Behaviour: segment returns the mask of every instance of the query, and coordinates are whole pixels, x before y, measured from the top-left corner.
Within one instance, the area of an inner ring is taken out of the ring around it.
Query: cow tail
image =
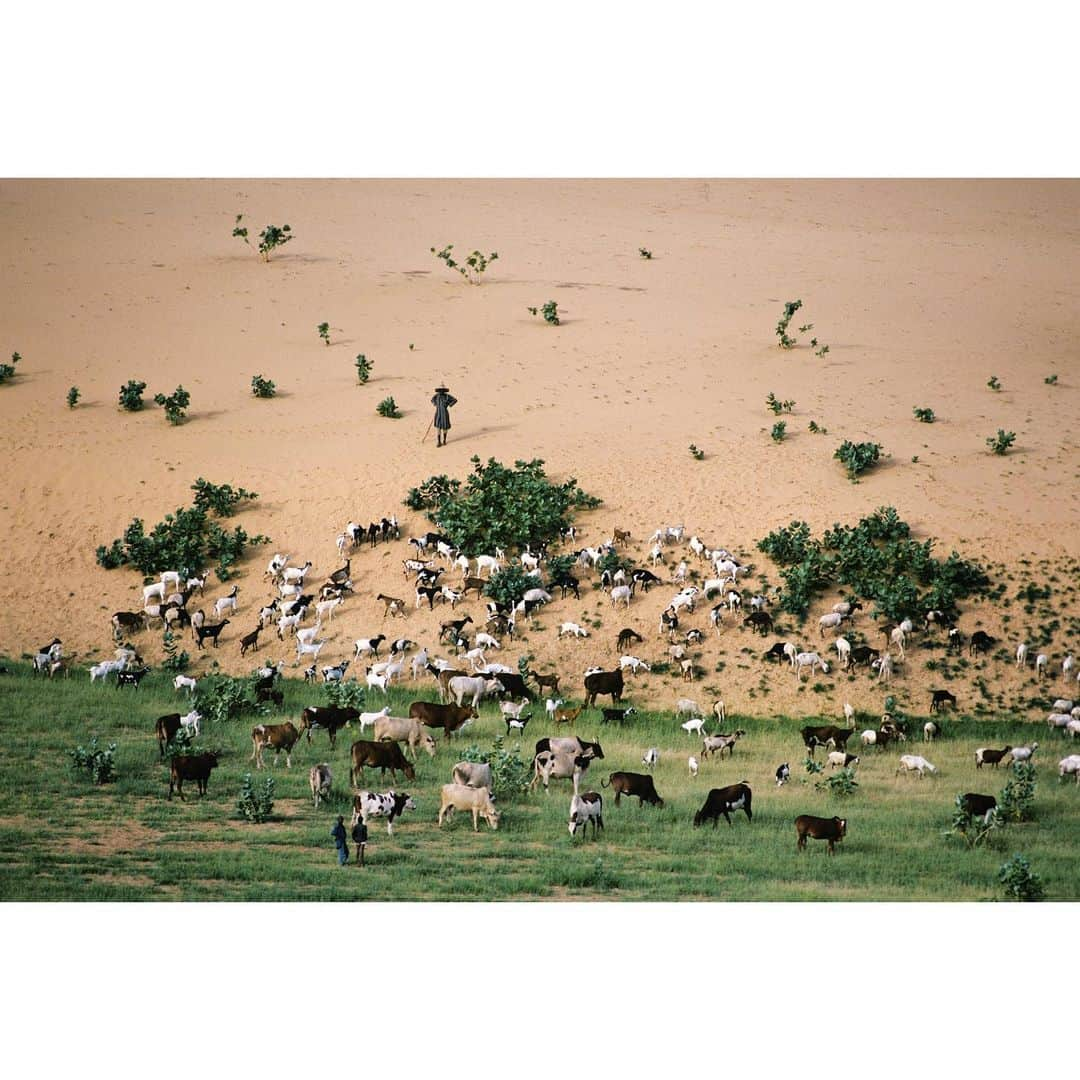
[[[609,782],[605,779],[601,779],[601,786],[602,788],[606,788],[609,786]]]

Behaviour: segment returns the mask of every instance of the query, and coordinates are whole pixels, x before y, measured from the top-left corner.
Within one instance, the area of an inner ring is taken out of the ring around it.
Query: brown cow
[[[300,718],[300,733],[306,733],[310,745],[312,730],[323,729],[327,731],[332,749],[336,747],[336,734],[339,729],[354,720],[358,720],[360,713],[355,707],[328,706],[315,706],[304,708]]]
[[[362,781],[364,777],[363,770],[365,766],[380,768],[381,775],[385,776],[385,771],[389,768],[396,783],[396,770],[402,770],[408,780],[415,780],[415,771],[396,742],[384,741],[379,742],[359,740],[352,744],[350,754],[351,759],[350,782],[355,787],[357,773]]]
[[[162,759],[165,755],[165,747],[176,735],[181,726],[180,722],[181,718],[179,712],[162,716],[157,719],[155,729],[159,745],[159,751]]]
[[[610,672],[597,672],[587,675],[584,680],[584,686],[586,692],[584,706],[586,708],[594,706],[598,694],[610,694],[613,704],[621,701],[624,688],[623,674],[620,668]]]
[[[641,774],[625,772],[612,772],[607,781],[601,780],[601,787],[610,787],[615,791],[615,805],[619,807],[622,794],[639,797],[639,808],[645,802],[663,808],[664,802],[657,794],[652,776]]]
[[[414,701],[410,706],[408,717],[418,719],[426,726],[433,728],[442,728],[447,741],[452,733],[464,725],[467,720],[479,718],[476,708],[467,705],[459,706],[450,704],[446,705],[423,701]]]
[[[219,752],[209,752],[197,755],[177,755],[170,760],[170,785],[168,797],[171,801],[174,787],[181,799],[185,802],[182,786],[184,780],[196,780],[200,796],[206,795],[209,772],[218,765]]]
[[[829,855],[834,854],[835,843],[843,838],[846,834],[846,819],[841,819],[837,817],[829,818],[824,818],[808,815],[801,815],[794,820],[798,838],[797,843],[797,850],[804,850],[807,837],[826,840],[828,844],[827,851]]]
[[[299,740],[300,734],[290,721],[282,724],[270,725],[264,724],[256,725],[252,730],[253,752],[251,759],[255,759],[258,769],[264,766],[262,750],[269,746],[275,750],[275,763],[281,751],[286,751],[287,767],[291,767],[291,750]]]

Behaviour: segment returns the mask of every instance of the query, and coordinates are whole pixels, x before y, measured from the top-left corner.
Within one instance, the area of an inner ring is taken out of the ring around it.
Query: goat
[[[237,608],[237,598],[239,589],[238,585],[234,584],[233,588],[227,596],[217,599],[214,604],[214,613],[215,617],[220,617],[227,612],[231,612],[235,613]]]
[[[383,619],[389,614],[392,617],[407,617],[404,600],[392,597],[379,593],[375,599],[382,601],[384,605]]]

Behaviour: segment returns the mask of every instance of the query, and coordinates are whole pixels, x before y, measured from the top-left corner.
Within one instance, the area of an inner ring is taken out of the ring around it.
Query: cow
[[[508,672],[498,672],[496,673],[481,673],[481,677],[489,680],[495,678],[501,685],[501,689],[494,692],[497,694],[504,693],[511,698],[523,698],[531,702],[534,698],[534,693],[526,686],[524,677],[519,674]],[[557,683],[559,677],[555,676],[555,682]],[[487,693],[491,693],[490,689]]]
[[[166,745],[175,737],[181,726],[181,718],[179,712],[162,716],[157,719],[155,726],[155,731],[159,745],[160,758],[164,758]]]
[[[580,794],[575,794],[572,799],[568,827],[571,837],[575,836],[579,827],[583,830],[583,838],[590,820],[593,825],[593,834],[595,840],[598,829],[603,829],[602,810],[603,806],[602,797],[599,793],[591,791]]]
[[[415,781],[415,771],[412,765],[405,757],[399,745],[394,742],[375,742],[364,740],[358,740],[352,744],[350,751],[350,784],[356,787],[356,775],[362,780],[364,767],[379,767],[382,776],[388,768],[396,782],[396,771],[401,770],[407,779]]]
[[[490,763],[461,761],[454,766],[452,774],[452,783],[479,788],[479,787],[494,788]]]
[[[461,728],[468,720],[478,718],[479,714],[476,709],[470,706],[445,705],[424,701],[415,701],[410,704],[409,717],[418,719],[426,726],[433,728],[442,728],[447,741],[453,732]]]
[[[624,688],[624,681],[621,669],[617,669],[609,672],[601,671],[586,675],[584,680],[585,696],[584,707],[588,708],[594,706],[598,694],[611,696],[613,704],[621,701]]]
[[[815,747],[819,745],[825,747],[831,743],[836,749],[842,750],[846,748],[846,742],[853,732],[853,729],[843,728],[834,725],[823,725],[819,726],[809,726],[801,729],[802,738],[811,758],[813,758]]]
[[[955,710],[957,707],[957,699],[953,694],[946,690],[935,689],[931,691],[932,697],[929,711],[932,713],[939,712],[943,706],[947,703]]]
[[[218,764],[219,752],[207,752],[196,755],[179,755],[172,757],[170,765],[170,784],[168,798],[171,800],[174,789],[185,802],[182,786],[185,780],[196,780],[200,796],[206,795],[209,774]]]
[[[972,816],[980,816],[988,820],[990,813],[998,806],[994,796],[975,793],[966,793],[959,797],[960,808],[966,813]]]
[[[328,797],[332,783],[332,773],[329,764],[321,763],[311,767],[309,774],[309,779],[314,805],[317,809],[322,799]]]
[[[619,807],[622,794],[639,797],[639,809],[645,801],[662,809],[665,803],[658,795],[655,789],[653,777],[649,775],[626,772],[612,772],[606,781],[601,780],[601,786],[606,788],[610,785],[615,792],[615,805]]]
[[[534,754],[546,752],[584,754],[597,759],[604,759],[604,754],[600,743],[587,741],[577,736],[570,736],[566,737],[546,737],[536,741]]]
[[[592,753],[577,754],[574,750],[559,750],[553,749],[539,752],[533,758],[534,777],[530,785],[530,790],[534,789],[537,783],[542,781],[545,791],[548,792],[550,779],[566,779],[581,775],[587,770],[592,760]]]
[[[275,764],[281,751],[286,752],[287,767],[291,768],[291,750],[299,740],[300,734],[291,721],[282,724],[270,725],[263,724],[257,725],[252,729],[253,752],[250,758],[256,761],[257,768],[263,768],[263,748],[272,747],[275,751]]]
[[[985,764],[991,764],[996,768],[1003,758],[1011,753],[1012,747],[1007,745],[1004,749],[998,750],[986,748],[978,748],[975,752],[975,759],[976,767],[980,768]]]
[[[476,788],[451,783],[442,786],[440,810],[438,816],[438,823],[440,827],[453,810],[472,811],[474,832],[478,831],[478,819],[482,815],[492,830],[498,829],[499,813],[495,808],[489,791],[486,787]]]
[[[327,706],[311,706],[304,709],[300,718],[300,733],[306,733],[307,740],[310,745],[313,730],[322,729],[327,731],[332,749],[336,748],[336,737],[338,730],[360,716],[359,710],[353,707],[331,705]]]
[[[797,833],[797,850],[805,850],[807,837],[820,840],[824,839],[828,842],[827,852],[830,856],[835,853],[835,843],[843,839],[846,834],[847,821],[838,817],[828,818],[822,818],[810,815],[801,815],[795,819],[795,826]]]
[[[393,836],[393,822],[407,810],[416,810],[416,802],[406,793],[397,793],[391,790],[381,794],[363,790],[354,795],[352,825],[356,825],[361,819],[366,826],[370,817],[387,817],[387,834]]]
[[[752,791],[745,780],[740,783],[709,791],[705,804],[695,815],[693,823],[696,828],[711,819],[715,829],[718,823],[721,813],[731,827],[732,823],[729,813],[740,809],[745,811],[748,821],[752,821],[752,813],[751,809]]]
[[[418,749],[422,747],[433,758],[436,749],[434,739],[424,730],[420,721],[414,718],[401,718],[380,715],[374,722],[373,733],[375,741],[391,740],[397,742],[405,742],[415,761],[417,757]]]

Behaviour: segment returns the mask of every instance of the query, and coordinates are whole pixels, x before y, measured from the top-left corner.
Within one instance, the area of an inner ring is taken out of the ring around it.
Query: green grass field
[[[5,740],[0,770],[0,880],[5,900],[591,899],[666,900],[985,900],[1002,898],[996,870],[1015,852],[1025,853],[1051,899],[1080,898],[1075,842],[1080,789],[1057,779],[1057,760],[1070,751],[1068,742],[1040,725],[946,717],[944,737],[934,744],[862,753],[858,792],[843,800],[814,789],[798,730],[808,719],[730,717],[724,730],[746,729],[732,759],[703,762],[696,780],[688,775],[687,756],[701,749],[668,715],[642,713],[621,729],[603,727],[594,712],[576,730],[586,738],[600,738],[606,756],[588,771],[585,787],[598,789],[610,770],[640,771],[644,748],[660,747],[655,786],[668,805],[660,810],[604,795],[605,830],[597,841],[568,836],[569,781],[553,781],[551,792],[500,800],[501,827],[474,834],[467,815],[437,828],[439,789],[470,742],[486,748],[505,727],[491,705],[450,750],[440,742],[435,759],[421,754],[415,783],[399,783],[419,804],[387,837],[384,824],[373,821],[365,868],[338,868],[329,831],[337,813],[349,816],[348,753],[356,729],[343,729],[333,754],[322,732],[275,768],[276,798],[272,821],[256,826],[238,817],[236,803],[243,775],[252,768],[250,731],[258,716],[205,727],[199,744],[226,750],[202,800],[190,784],[187,802],[166,799],[169,778],[152,733],[157,716],[189,708],[165,674],[149,675],[138,692],[90,682],[84,671],[50,683],[9,662],[0,682],[0,722]],[[1035,820],[1004,829],[993,846],[969,850],[956,838],[945,838],[957,792],[1001,794],[1008,770],[974,769],[973,748],[1027,742],[1039,740]],[[692,820],[710,788],[746,779],[754,791],[754,822],[739,813],[733,826],[692,828]],[[99,786],[72,768],[69,751],[94,735],[117,744],[117,782]],[[793,821],[799,813],[847,817],[849,833],[832,859],[820,842],[797,854]],[[310,801],[307,768],[318,761],[331,762],[336,793],[316,811]],[[282,721],[323,700],[322,689],[286,680]],[[941,771],[922,780],[894,771],[902,749],[925,754]],[[430,681],[389,695],[393,714],[406,714],[410,699],[435,697]],[[530,757],[534,740],[547,733],[541,704],[523,741],[522,757]],[[790,784],[777,790],[773,770],[784,760],[791,764]],[[390,788],[369,771],[366,788]]]

